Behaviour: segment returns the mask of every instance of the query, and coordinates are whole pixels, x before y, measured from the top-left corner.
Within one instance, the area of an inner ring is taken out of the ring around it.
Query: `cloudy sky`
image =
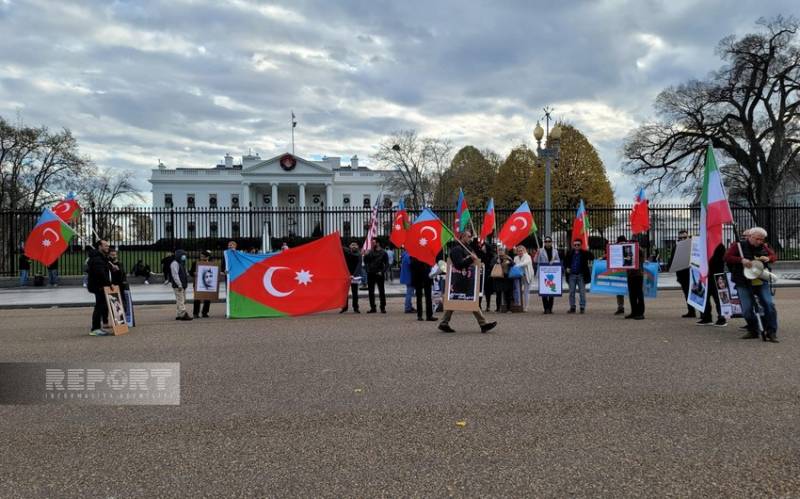
[[[149,192],[147,178],[159,159],[169,166],[206,167],[220,162],[227,151],[237,158],[250,149],[266,158],[291,149],[290,111],[297,115],[296,150],[301,157],[358,155],[364,165],[380,141],[394,130],[415,129],[422,135],[450,138],[457,148],[468,144],[491,148],[504,155],[521,142],[531,143],[531,131],[546,104],[553,108],[557,117],[578,126],[599,150],[620,201],[631,198],[636,182],[619,173],[621,140],[633,127],[651,117],[654,96],[668,85],[704,75],[721,64],[713,49],[723,36],[751,31],[758,17],[796,13],[796,0],[683,0],[509,1],[457,0],[257,2],[253,0],[85,1],[0,0],[0,116],[34,125],[69,128],[78,136],[82,150],[103,167],[135,170],[137,185]]]

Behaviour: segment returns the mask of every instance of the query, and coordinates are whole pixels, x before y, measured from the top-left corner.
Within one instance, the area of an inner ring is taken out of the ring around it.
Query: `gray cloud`
[[[758,17],[793,13],[794,1],[738,1],[735,9],[721,0],[626,1],[606,0],[558,3],[538,1],[476,2],[354,2],[297,1],[268,4],[251,0],[216,2],[209,0],[54,3],[43,1],[0,0],[0,115],[13,117],[18,111],[26,122],[73,129],[84,147],[102,166],[136,169],[138,185],[147,188],[146,180],[158,157],[171,166],[213,166],[226,152],[242,153],[251,148],[269,157],[290,147],[290,109],[298,115],[297,142],[299,154],[357,155],[366,160],[384,136],[400,128],[416,128],[420,133],[452,138],[457,147],[469,144],[492,148],[503,154],[519,143],[530,142],[530,133],[545,104],[554,105],[557,116],[579,127],[597,147],[614,180],[620,200],[631,198],[636,182],[619,176],[619,145],[629,129],[652,115],[652,100],[665,86],[704,75],[721,64],[713,52],[720,38],[749,31]]]

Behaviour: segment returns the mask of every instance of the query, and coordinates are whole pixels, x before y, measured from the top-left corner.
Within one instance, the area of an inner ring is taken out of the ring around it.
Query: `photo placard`
[[[444,310],[475,311],[480,311],[479,299],[482,292],[484,265],[472,265],[463,270],[456,269],[448,258],[445,284],[444,303]]]
[[[104,287],[105,294],[108,310],[109,324],[110,324],[114,335],[122,335],[128,333],[128,327],[126,313],[124,305],[123,298],[120,288],[115,285],[108,287]]]
[[[639,259],[639,246],[637,242],[627,242],[607,245],[607,251],[608,269],[614,269],[631,270],[638,269],[640,264]]]
[[[213,263],[198,263],[196,269],[193,298],[196,300],[204,300],[217,301],[219,298],[219,280],[220,270],[218,265]]]

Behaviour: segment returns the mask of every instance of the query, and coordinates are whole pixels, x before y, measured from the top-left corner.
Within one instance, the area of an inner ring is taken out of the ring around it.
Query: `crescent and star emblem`
[[[433,227],[427,226],[420,228],[420,235],[423,235],[426,230],[430,230],[433,235],[432,239],[430,240],[434,240],[438,239],[438,235]]]
[[[57,242],[61,239],[58,233],[53,229],[48,227],[42,231],[43,236],[47,234],[49,232],[48,231],[52,233],[55,238],[55,242]]]
[[[291,295],[297,288],[292,289],[288,291],[281,291],[275,288],[272,281],[274,273],[280,270],[292,270],[288,267],[282,266],[278,266],[274,267],[269,267],[264,274],[262,280],[264,288],[267,293],[277,298],[282,298]],[[300,269],[300,271],[294,274],[299,286],[301,284],[307,286],[312,282],[313,274],[306,270]]]

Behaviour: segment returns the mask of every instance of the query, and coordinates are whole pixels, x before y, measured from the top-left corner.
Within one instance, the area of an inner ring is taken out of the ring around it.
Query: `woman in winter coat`
[[[494,290],[497,295],[497,312],[509,312],[513,300],[513,282],[508,276],[509,271],[513,264],[513,260],[507,253],[504,247],[498,246],[496,255],[492,261],[492,276],[494,279]],[[499,269],[500,273],[495,273],[495,268]]]
[[[523,311],[526,311],[528,306],[530,293],[530,288],[534,278],[534,272],[532,260],[526,249],[523,245],[519,245],[515,248],[516,254],[514,258],[514,266],[520,268],[523,274],[521,279],[519,279],[520,293],[520,304]]]
[[[552,237],[548,236],[544,238],[543,247],[537,252],[535,260],[537,268],[537,272],[540,265],[556,265],[560,266],[560,258],[557,249],[553,247]],[[554,296],[541,296],[544,310],[544,314],[552,314],[553,312]]]

